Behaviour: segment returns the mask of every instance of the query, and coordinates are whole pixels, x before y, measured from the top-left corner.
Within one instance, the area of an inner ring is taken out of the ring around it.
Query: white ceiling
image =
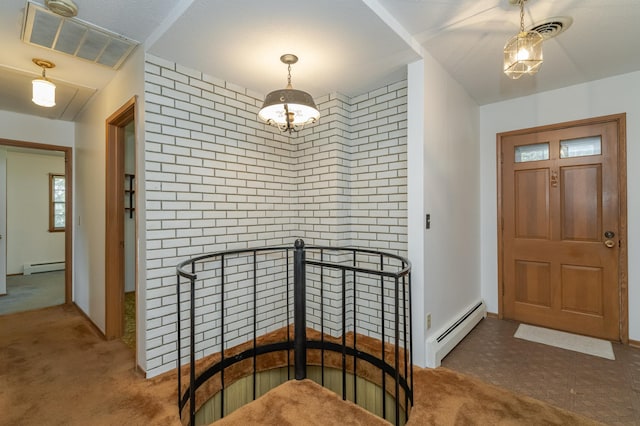
[[[348,95],[356,95],[403,77],[406,73],[406,64],[419,58],[423,50],[434,57],[467,91],[480,105],[620,74],[640,70],[640,0],[528,0],[525,6],[525,25],[537,24],[551,17],[571,17],[574,23],[567,31],[544,43],[545,62],[536,76],[512,80],[502,74],[502,49],[505,41],[519,30],[519,9],[507,0],[118,0],[75,0],[79,8],[78,18],[142,43],[150,53],[263,94],[286,85],[286,68],[278,59],[284,53],[294,53],[301,59],[292,69],[293,86],[318,96],[336,91]],[[71,121],[91,96],[108,84],[117,71],[22,42],[20,37],[26,0],[1,0],[0,12],[0,109]],[[56,62],[56,67],[46,73],[58,86],[58,107],[51,109],[37,107],[30,102],[30,81],[41,73],[31,61],[35,56]]]
[[[401,77],[405,74],[406,63],[420,58],[361,0],[281,0],[273,1],[239,0],[196,0],[186,12],[149,48],[149,52],[191,68],[204,71],[214,76],[264,94],[272,90],[285,87],[287,82],[287,68],[279,59],[283,53],[293,53],[299,57],[299,62],[292,67],[292,85],[317,96],[336,91],[349,95],[361,94],[377,82],[382,82],[394,74]]]

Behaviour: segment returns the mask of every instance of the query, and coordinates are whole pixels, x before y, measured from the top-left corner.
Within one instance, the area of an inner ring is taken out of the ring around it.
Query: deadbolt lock
[[[606,231],[604,234],[605,238],[610,239],[614,237],[615,235],[615,233],[611,231]]]

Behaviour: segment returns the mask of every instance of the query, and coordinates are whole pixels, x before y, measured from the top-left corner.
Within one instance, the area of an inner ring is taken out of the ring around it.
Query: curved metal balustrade
[[[347,393],[358,405],[357,377],[367,370],[366,379],[381,387],[380,416],[402,425],[408,418],[413,401],[413,378],[411,324],[410,263],[401,256],[368,249],[305,246],[303,240],[297,240],[294,247],[271,247],[225,251],[194,257],[177,265],[178,404],[181,416],[187,417],[190,425],[195,425],[197,404],[214,395],[199,393],[212,391],[220,394],[218,410],[222,418],[225,414],[225,391],[238,376],[239,367],[250,370],[246,375],[253,375],[253,399],[257,398],[256,375],[265,366],[264,357],[277,357],[289,380],[292,370],[296,380],[307,379],[307,365],[319,366],[321,373],[318,382],[325,387],[325,369],[338,367],[341,371],[342,398],[347,400]],[[393,406],[388,409],[387,394],[393,396]],[[186,369],[189,378],[181,377]],[[379,373],[371,374],[372,367]]]

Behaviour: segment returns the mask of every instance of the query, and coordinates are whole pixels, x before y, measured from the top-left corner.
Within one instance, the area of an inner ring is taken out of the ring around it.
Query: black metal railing
[[[294,247],[271,247],[225,251],[198,256],[177,265],[178,406],[182,417],[187,404],[189,424],[195,425],[196,401],[213,395],[196,396],[198,390],[212,379],[216,380],[214,388],[220,393],[220,416],[224,416],[225,376],[225,371],[244,361],[250,360],[253,377],[253,400],[257,397],[256,387],[257,361],[264,354],[283,353],[288,379],[293,366],[295,380],[307,379],[307,356],[312,353],[321,370],[319,383],[324,386],[327,354],[336,353],[340,356],[339,368],[342,372],[342,398],[347,399],[347,374],[353,374],[353,400],[358,404],[357,381],[360,363],[374,366],[380,373],[374,380],[382,389],[382,417],[387,419],[386,393],[394,397],[393,420],[401,425],[401,414],[407,421],[413,401],[413,377],[411,323],[411,275],[409,262],[401,256],[368,249],[305,246],[303,240],[296,240]],[[183,386],[183,371],[188,372],[188,383]],[[291,311],[293,311],[293,340],[291,336]],[[273,334],[275,338],[262,339]]]

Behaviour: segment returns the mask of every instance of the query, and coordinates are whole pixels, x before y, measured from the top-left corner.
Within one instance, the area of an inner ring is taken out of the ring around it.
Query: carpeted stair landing
[[[306,379],[301,381],[293,380],[283,383],[257,399],[212,424],[214,426],[268,425],[289,426],[299,425],[312,426],[339,425],[352,426],[389,426],[388,422],[378,417],[349,401],[344,401],[333,392],[310,380]]]
[[[525,396],[521,396],[444,368],[430,369],[416,368],[414,377],[416,381],[416,403],[406,426],[429,425],[598,425],[599,423]],[[342,401],[338,395],[309,380],[286,382],[213,424],[212,426],[269,425],[288,426],[300,425],[313,426],[342,425],[359,426],[390,425],[387,421],[375,416],[349,401]]]
[[[66,305],[29,312],[0,316],[0,425],[143,425],[147,426],[182,425],[178,416],[175,371],[149,380],[135,371],[133,353],[119,340],[105,341],[75,308]],[[442,368],[432,370],[415,368],[415,404],[408,425],[588,425],[597,423],[574,414]],[[388,423],[341,399],[330,391],[308,381],[290,381],[278,387],[219,421],[215,425],[380,425]]]

